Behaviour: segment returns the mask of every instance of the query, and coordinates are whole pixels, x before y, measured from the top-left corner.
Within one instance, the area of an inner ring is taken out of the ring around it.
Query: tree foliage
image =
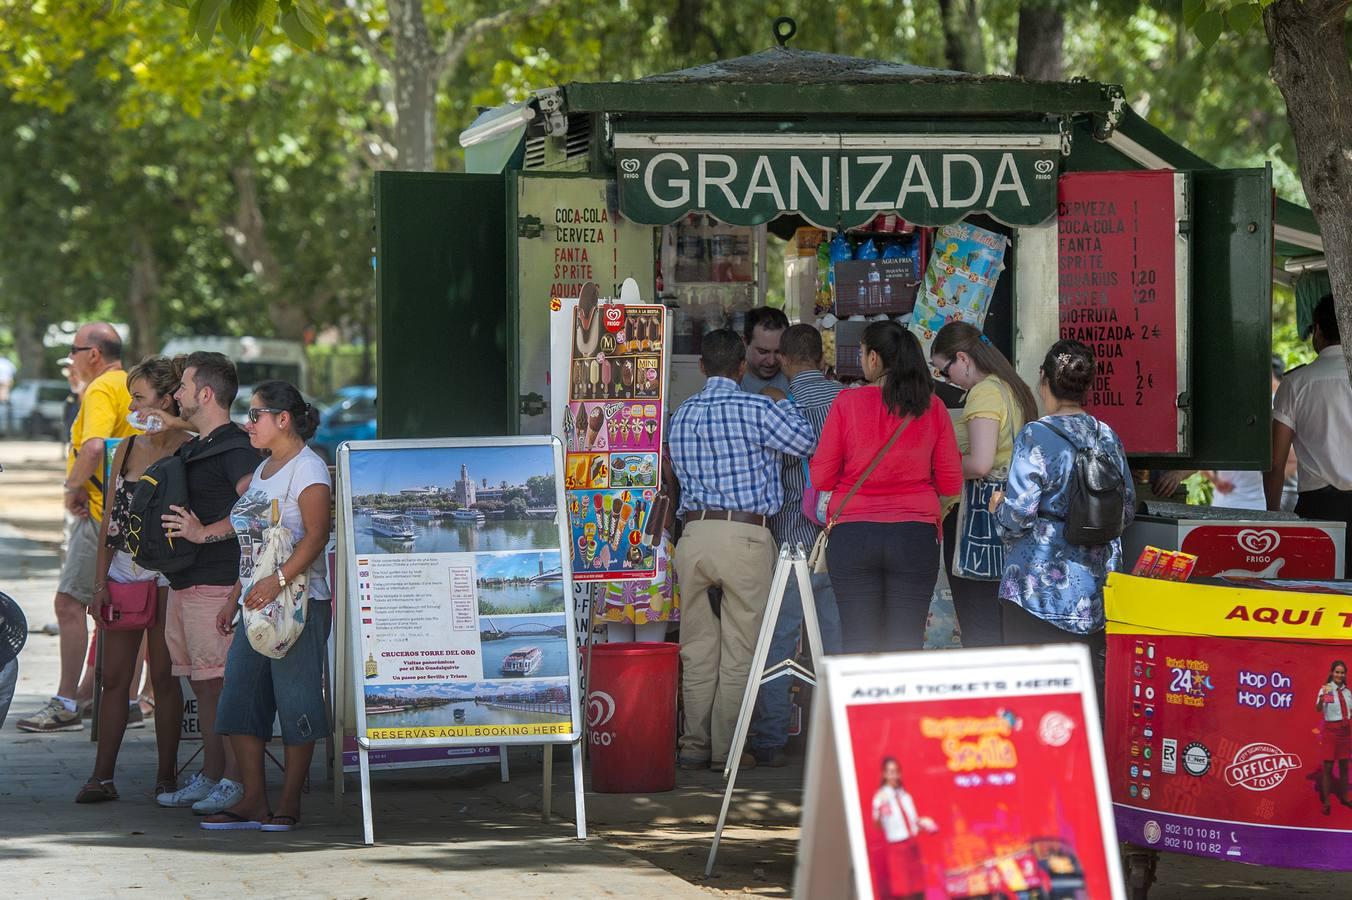
[[[627,79],[763,50],[774,43],[770,23],[780,14],[798,19],[795,47],[949,68],[955,27],[972,69],[1037,74],[1034,62],[1017,58],[1020,26],[1042,15],[1062,20],[1062,76],[1121,83],[1138,111],[1201,156],[1226,167],[1274,162],[1280,193],[1303,201],[1283,98],[1269,75],[1273,52],[1253,13],[1261,4],[1229,0],[863,0],[829,6],[800,0],[568,0],[21,0],[0,0],[0,198],[8,214],[0,223],[0,314],[30,335],[47,324],[105,311],[133,324],[138,349],[155,348],[166,335],[228,331],[292,335],[333,326],[369,333],[372,314],[369,175],[380,167],[460,169],[464,161],[455,136],[486,106],[524,98],[532,90],[571,81]]]

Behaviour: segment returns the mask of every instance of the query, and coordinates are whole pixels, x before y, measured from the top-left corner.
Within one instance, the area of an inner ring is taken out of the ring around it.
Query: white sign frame
[[[1096,728],[1100,720],[1089,650],[1082,644],[1051,645],[945,651],[941,654],[921,651],[890,654],[824,657],[818,676],[822,697],[814,700],[802,815],[802,827],[792,895],[796,898],[843,896],[872,900],[873,892],[862,813],[853,797],[856,786],[853,743],[848,724],[845,699],[848,683],[861,677],[940,675],[949,682],[961,678],[964,669],[988,678],[993,670],[1008,673],[1019,669],[1056,667],[1073,669],[1086,727],[1093,731],[1088,742],[1096,806],[1113,900],[1125,900],[1126,896],[1102,736]],[[1036,695],[1045,691],[974,691],[970,697]]]
[[[550,817],[553,744],[571,744],[572,752],[577,840],[586,839],[585,804],[581,753],[583,732],[579,691],[577,644],[574,619],[571,613],[572,581],[570,566],[562,564],[562,570],[568,664],[570,730],[567,734],[494,737],[490,742],[481,737],[442,737],[371,741],[368,737],[364,696],[364,676],[358,661],[362,659],[361,631],[350,624],[360,618],[360,592],[346,591],[344,624],[348,627],[351,671],[346,674],[354,686],[357,742],[362,795],[364,842],[369,845],[374,843],[370,788],[369,750],[426,747],[483,746],[487,743],[503,745],[544,745],[545,818]],[[337,570],[350,586],[356,580],[357,558],[352,498],[351,453],[378,450],[496,448],[550,446],[552,453],[556,486],[556,526],[559,533],[561,562],[570,547],[564,510],[562,443],[553,435],[526,435],[520,436],[360,441],[343,443],[338,450],[338,467],[341,490],[338,512],[342,537]]]

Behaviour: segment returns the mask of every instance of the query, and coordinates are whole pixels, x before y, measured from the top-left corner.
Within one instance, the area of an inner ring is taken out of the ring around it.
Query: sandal
[[[112,779],[102,781],[91,777],[83,786],[75,799],[76,803],[85,804],[112,801],[120,798]]]
[[[202,830],[262,830],[262,822],[248,819],[227,809],[206,818],[199,823]],[[216,822],[211,819],[222,819]]]
[[[155,785],[153,794],[151,796],[154,798],[167,793],[171,794],[177,791],[179,787],[176,779],[160,780]]]
[[[268,820],[263,823],[260,830],[266,832],[284,832],[294,830],[300,827],[300,821],[298,817],[283,814],[268,816]]]

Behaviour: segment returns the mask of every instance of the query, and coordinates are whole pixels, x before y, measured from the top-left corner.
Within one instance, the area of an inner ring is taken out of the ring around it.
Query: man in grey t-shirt
[[[774,387],[787,395],[789,388],[788,380],[781,370],[779,351],[780,338],[789,324],[786,316],[782,311],[768,307],[759,307],[746,313],[743,337],[746,347],[746,371],[740,382],[741,389],[745,392],[759,394],[767,386]]]

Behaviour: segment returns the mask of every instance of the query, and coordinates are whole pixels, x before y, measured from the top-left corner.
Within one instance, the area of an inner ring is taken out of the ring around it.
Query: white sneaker
[[[157,802],[160,806],[170,808],[181,808],[190,807],[195,803],[207,797],[219,783],[206,777],[199,771],[185,786],[171,793],[162,793],[157,796]]]
[[[192,804],[192,811],[198,815],[210,815],[218,813],[238,803],[244,792],[243,785],[223,777],[215,786],[208,796]]]

